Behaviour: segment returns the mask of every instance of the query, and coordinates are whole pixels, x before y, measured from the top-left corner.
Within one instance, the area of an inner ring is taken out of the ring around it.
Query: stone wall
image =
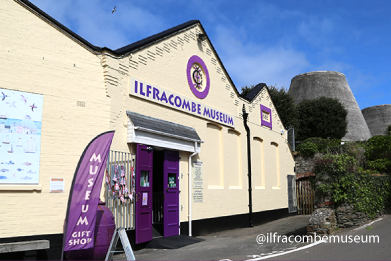
[[[370,218],[367,214],[360,212],[354,210],[353,206],[350,205],[345,203],[345,204],[340,205],[336,210],[336,215],[338,227],[342,228],[346,228],[355,226],[359,226],[372,220],[374,218]],[[389,214],[389,210],[385,209],[376,215],[375,218],[380,216],[384,214]]]
[[[317,153],[313,156],[306,156],[296,155],[294,156],[295,164],[295,173],[296,175],[304,173],[313,172],[313,169],[315,161],[323,156],[323,154],[319,153]]]
[[[311,216],[307,227],[307,235],[318,235],[333,234],[337,227],[335,212],[333,209],[325,208],[319,208],[314,211]]]
[[[334,204],[331,200],[330,196],[325,196],[321,197],[316,193],[314,205],[315,210],[311,216],[307,229],[308,235],[319,234],[330,234],[336,226],[342,228],[346,228],[355,226],[359,226],[373,220],[365,214],[354,210],[353,206],[345,203],[337,207]],[[315,161],[324,155],[320,153],[318,153],[311,157],[295,155],[295,168],[296,180],[303,177],[314,176],[313,169]],[[365,151],[363,148],[359,147],[356,152],[355,156],[359,166],[363,166],[365,159],[364,155]],[[378,216],[389,213],[389,211],[385,210],[378,214]]]

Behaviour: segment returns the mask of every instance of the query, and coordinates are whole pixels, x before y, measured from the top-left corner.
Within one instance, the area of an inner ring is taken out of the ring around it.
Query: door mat
[[[146,248],[159,249],[176,249],[181,248],[186,246],[204,241],[204,239],[197,238],[184,235],[178,235],[176,236],[155,238],[146,245]]]

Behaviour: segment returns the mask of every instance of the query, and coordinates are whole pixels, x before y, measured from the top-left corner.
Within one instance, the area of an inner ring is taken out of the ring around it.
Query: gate
[[[135,230],[135,204],[133,204],[134,200],[134,186],[132,169],[135,169],[135,161],[136,155],[128,153],[116,151],[110,151],[107,162],[105,177],[105,199],[106,205],[112,212],[115,219],[116,228],[122,227],[128,230]]]
[[[314,206],[315,192],[311,187],[310,176],[314,176],[314,174],[312,173],[304,173],[305,175],[302,174],[296,175],[296,181],[297,203],[297,213],[303,215],[307,214],[311,214],[314,210]]]

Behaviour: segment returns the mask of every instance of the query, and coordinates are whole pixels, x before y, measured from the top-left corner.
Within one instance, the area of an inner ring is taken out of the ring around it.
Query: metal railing
[[[105,199],[106,205],[113,213],[115,220],[116,227],[123,227],[127,230],[135,230],[135,204],[133,204],[134,200],[132,196],[132,167],[135,167],[135,155],[130,153],[115,151],[110,151],[107,162],[105,177]],[[120,184],[121,174],[121,170],[125,172],[126,186],[128,193],[124,193],[123,199],[121,201],[122,188],[125,184]],[[116,187],[116,182],[120,186],[121,194]]]

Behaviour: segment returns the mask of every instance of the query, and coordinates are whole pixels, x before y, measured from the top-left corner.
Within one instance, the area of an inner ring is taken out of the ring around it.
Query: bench
[[[49,249],[50,247],[50,241],[48,240],[36,240],[32,241],[24,241],[20,242],[4,243],[0,243],[0,253],[5,253],[18,252],[36,250],[40,250]]]

